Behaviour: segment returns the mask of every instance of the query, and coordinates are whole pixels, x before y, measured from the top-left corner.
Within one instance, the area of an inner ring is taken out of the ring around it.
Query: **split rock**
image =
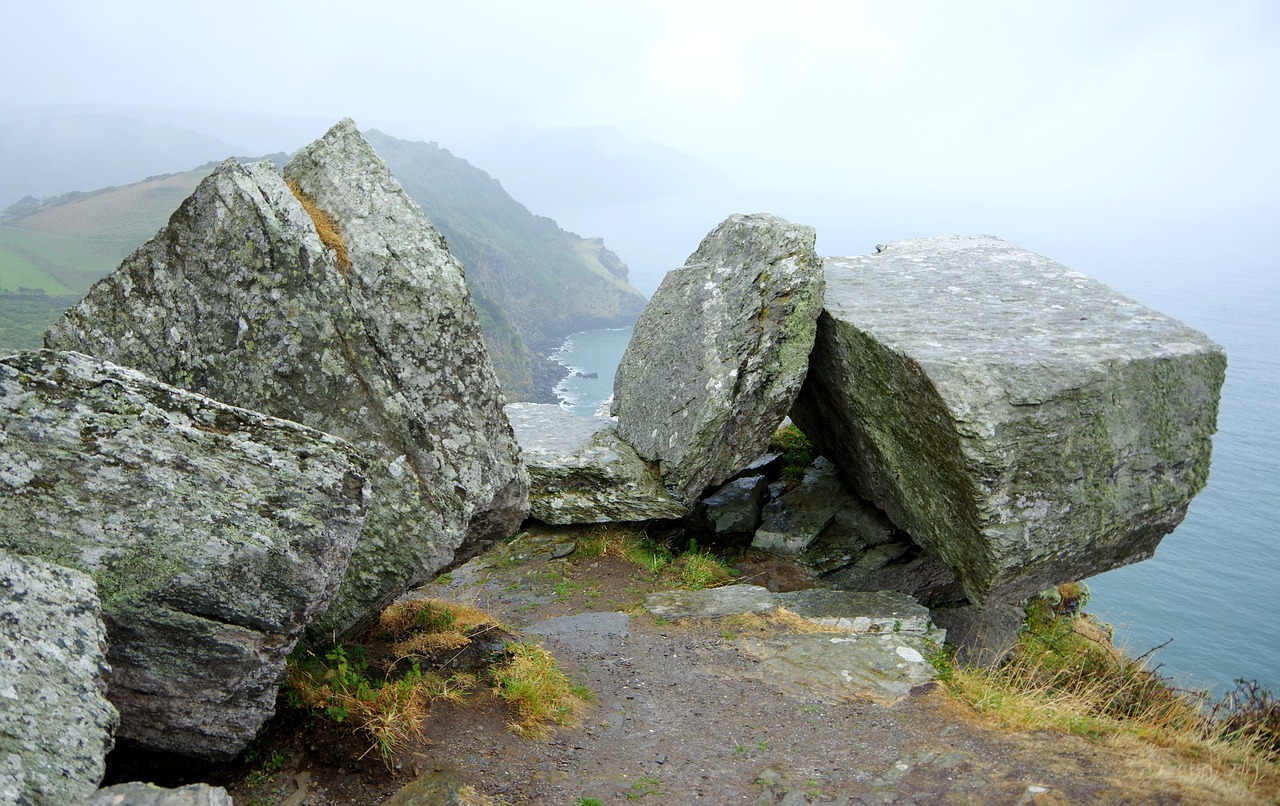
[[[530,479],[530,516],[549,524],[624,522],[681,518],[688,510],[666,490],[654,470],[636,455],[635,451],[617,435],[613,421],[603,417],[577,417],[554,404],[517,403],[506,406],[506,411],[519,442]]]
[[[81,572],[0,550],[0,669],[5,670],[0,680],[0,803],[25,803],[34,806],[59,806],[93,793],[105,772],[105,755],[113,748],[113,734],[120,716],[105,696],[105,633],[94,581]]]
[[[88,573],[95,580],[109,639],[110,699],[123,717],[117,734],[153,748],[199,756],[226,757],[238,753],[272,713],[286,658],[305,629],[333,601],[362,524],[368,499],[364,458],[346,442],[298,424],[228,406],[88,356],[44,350],[8,356],[0,361],[0,547]]]
[[[725,482],[763,453],[803,382],[823,297],[823,263],[814,252],[815,230],[768,215],[733,215],[710,233],[682,268],[669,272],[639,319],[615,377],[613,413],[617,416],[619,433],[646,460],[659,462],[664,483],[689,505],[709,488]]]
[[[1041,256],[988,237],[942,237],[892,243],[874,256],[827,259],[827,295],[807,382],[791,415],[821,453],[832,459],[861,495],[875,503],[918,544],[935,549],[958,576],[971,602],[1020,601],[1058,582],[1078,579],[1149,557],[1162,537],[1176,527],[1207,478],[1226,354],[1206,336]]]
[[[527,511],[527,482],[459,262],[348,118],[294,157],[285,174],[316,211],[314,218],[271,165],[223,163],[183,204],[163,229],[46,333],[47,346],[92,353],[218,400],[299,422],[345,438],[370,456],[372,505],[337,601],[309,633],[317,641],[352,631],[407,588],[425,582],[459,554],[515,532]]]

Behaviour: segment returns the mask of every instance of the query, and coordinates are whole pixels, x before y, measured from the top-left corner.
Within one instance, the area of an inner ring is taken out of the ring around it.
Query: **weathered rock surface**
[[[703,518],[717,534],[751,534],[761,523],[761,505],[769,483],[764,475],[742,477],[728,483],[699,503]]]
[[[81,572],[0,550],[0,692],[0,803],[59,806],[94,792],[104,774],[106,754],[113,748],[113,734],[120,716],[105,696],[105,634],[94,580]]]
[[[12,355],[0,361],[0,547],[86,572],[95,579],[109,638],[110,699],[123,715],[118,735],[158,749],[216,757],[237,753],[272,713],[285,660],[304,630],[333,600],[363,521],[368,499],[364,459],[350,444],[303,426],[219,403],[88,356],[44,350]]]
[[[708,489],[729,479],[764,452],[773,433],[788,412],[804,378],[823,297],[823,264],[813,251],[815,231],[770,215],[733,215],[710,233],[682,268],[670,271],[642,314],[615,377],[613,413],[618,417],[618,431],[646,461],[658,461],[665,484],[689,505]]]
[[[967,605],[959,607],[937,608],[930,612],[934,622],[946,632],[948,643],[956,648],[955,661],[963,665],[993,667],[999,664],[1015,646],[1025,617],[1023,608],[1005,603],[993,602],[985,606]]]
[[[707,618],[749,613],[768,613],[781,607],[818,625],[824,631],[776,635],[768,638],[742,637],[740,647],[759,661],[750,675],[784,690],[831,701],[857,697],[888,706],[903,700],[913,688],[936,679],[936,671],[926,658],[932,643],[941,643],[946,634],[932,626],[928,611],[908,595],[895,592],[860,593],[815,589],[776,594],[755,585],[735,585],[700,591],[677,590],[658,592],[647,597],[645,605],[650,612],[666,618]]]
[[[989,237],[942,237],[892,243],[875,256],[828,259],[826,303],[808,379],[791,415],[824,455],[830,457],[858,490],[918,543],[935,549],[959,577],[971,602],[1019,601],[1055,583],[1074,580],[1150,556],[1160,539],[1181,521],[1189,501],[1206,482],[1218,397],[1225,370],[1225,352],[1207,337],[1057,263]]]
[[[483,343],[462,270],[416,204],[410,200],[348,119],[294,157],[285,172],[340,237],[344,253],[322,244],[312,217],[271,166],[225,163],[198,187],[159,234],[102,281],[45,336],[47,345],[101,356],[219,400],[297,421],[347,439],[370,456],[373,498],[369,516],[337,601],[310,632],[317,641],[350,630],[409,587],[427,580],[463,547],[510,535],[527,512],[527,480]]]
[[[76,806],[233,806],[233,801],[224,788],[203,784],[194,784],[172,789],[162,788],[150,783],[132,782],[103,788],[84,800],[77,802]]]
[[[776,497],[763,508],[761,525],[756,531],[752,543],[754,548],[786,554],[798,554],[806,551],[822,534],[829,538],[823,542],[829,551],[862,549],[892,540],[893,528],[881,513],[847,490],[834,465],[823,457],[818,457],[806,470],[800,482],[795,488]],[[816,570],[826,570],[818,560]]]
[[[549,524],[629,522],[683,517],[689,511],[668,492],[655,472],[617,435],[613,421],[603,417],[577,417],[554,404],[516,403],[505,408],[516,435],[530,479],[530,516]]]

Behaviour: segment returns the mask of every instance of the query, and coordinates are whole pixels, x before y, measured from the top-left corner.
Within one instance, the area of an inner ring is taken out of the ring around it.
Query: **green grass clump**
[[[776,431],[769,445],[769,450],[783,454],[782,480],[793,486],[802,480],[806,469],[812,464],[814,457],[813,447],[806,435],[795,424],[787,424]]]
[[[514,719],[508,724],[509,729],[521,736],[538,739],[546,737],[550,731],[549,723],[566,726],[571,720],[592,697],[590,690],[572,681],[559,667],[554,658],[546,649],[534,644],[509,641],[504,648],[506,659],[492,668],[490,673],[494,692],[514,710]]]

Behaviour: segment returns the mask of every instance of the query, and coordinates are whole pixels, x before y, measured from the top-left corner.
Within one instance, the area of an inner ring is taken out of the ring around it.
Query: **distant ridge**
[[[558,378],[559,368],[544,357],[572,332],[632,324],[645,306],[644,295],[627,283],[627,267],[598,239],[586,239],[563,230],[551,219],[535,215],[510,196],[495,178],[433,143],[403,141],[372,129],[364,134],[408,192],[422,207],[466,268],[468,285],[474,295],[491,357],[508,398],[554,403],[550,388]]]
[[[568,335],[579,330],[629,325],[644,307],[644,296],[627,283],[627,267],[597,239],[585,239],[561,229],[553,220],[535,215],[509,196],[497,180],[434,144],[401,140],[372,130],[366,135],[407,191],[419,203],[463,263],[485,334],[486,344],[506,396],[511,400],[556,401],[552,389],[564,370],[546,357]],[[40,200],[28,197],[0,214],[0,349],[37,348],[44,327],[155,233],[214,166],[214,162],[195,170],[153,176],[139,182]],[[266,156],[280,164],[285,154]]]

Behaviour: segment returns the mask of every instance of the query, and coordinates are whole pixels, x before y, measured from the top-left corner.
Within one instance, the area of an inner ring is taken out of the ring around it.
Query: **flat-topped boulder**
[[[105,695],[107,665],[104,654],[106,639],[95,583],[87,574],[0,549],[0,669],[5,670],[0,678],[0,804],[26,803],[35,806],[61,806],[93,793],[105,773],[105,757],[114,745],[113,735],[120,717]]]
[[[333,602],[362,525],[368,501],[365,460],[354,447],[330,435],[291,422],[226,405],[82,354],[41,350],[0,358],[0,548],[80,571],[93,577],[107,630],[110,701],[122,714],[118,735],[156,749],[209,757],[230,757],[241,750],[273,712],[287,657],[305,630]]]
[[[644,460],[658,462],[664,483],[690,506],[710,488],[731,478],[764,452],[771,437],[787,414],[805,376],[823,296],[822,260],[814,253],[815,230],[768,215],[733,215],[709,234],[683,267],[669,272],[641,316],[615,376],[613,412],[618,417],[618,432]]]
[[[46,333],[47,346],[95,354],[215,399],[295,421],[342,437],[363,450],[371,460],[372,505],[337,601],[310,632],[317,642],[350,631],[411,586],[427,581],[458,554],[514,533],[527,511],[528,483],[460,266],[418,206],[408,197],[349,119],[294,156],[284,173],[293,187],[269,164],[239,165],[229,159],[207,178],[161,230]]]
[[[629,522],[683,517],[689,511],[668,492],[655,472],[617,435],[613,421],[605,417],[578,417],[552,404],[518,403],[507,405],[506,411],[517,437],[530,478],[530,516],[549,524]]]
[[[860,494],[874,503],[919,544],[935,549],[958,576],[970,601],[1020,601],[1056,583],[1075,580],[1151,556],[1160,539],[1181,522],[1190,500],[1206,483],[1226,353],[1206,336],[1062,265],[990,237],[942,237],[890,243],[872,256],[826,259],[827,297],[807,381],[791,415],[821,453],[832,460]]]
[[[891,591],[869,593],[814,589],[777,594],[757,585],[738,584],[706,590],[673,590],[654,593],[646,598],[645,609],[664,618],[714,618],[747,614],[766,614],[784,611],[792,618],[789,629],[765,638],[743,636],[737,645],[756,661],[748,675],[808,698],[839,702],[855,697],[890,706],[907,697],[912,689],[936,679],[936,670],[925,657],[946,635],[931,624],[929,611],[908,595]]]

